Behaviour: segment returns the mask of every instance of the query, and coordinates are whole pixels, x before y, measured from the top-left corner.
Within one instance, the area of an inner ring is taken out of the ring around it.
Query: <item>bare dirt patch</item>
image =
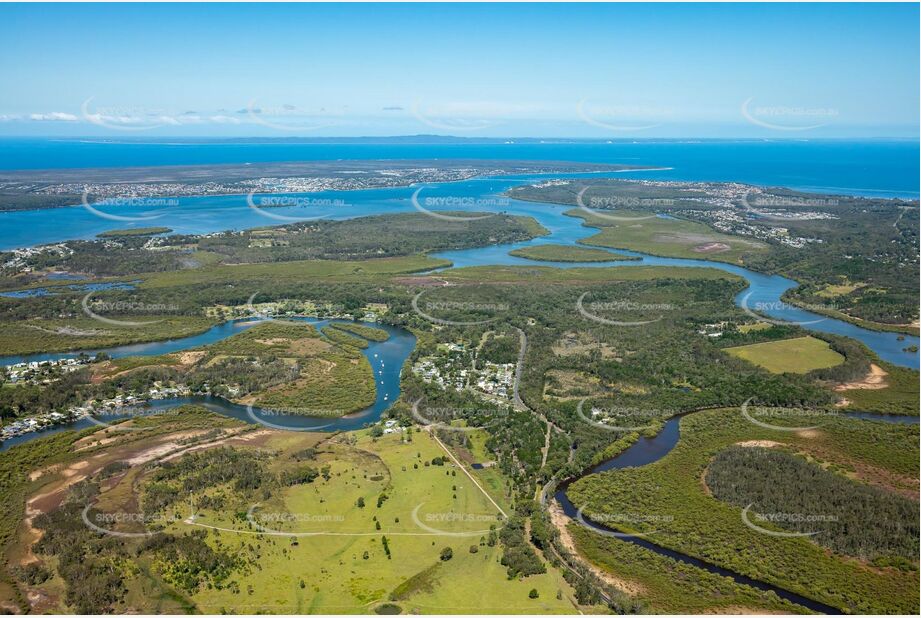
[[[206,351],[200,350],[198,351],[186,351],[179,354],[179,361],[181,365],[186,366],[194,365],[206,355]]]
[[[295,340],[290,343],[289,348],[293,354],[300,356],[312,356],[320,354],[329,350],[333,347],[328,341],[318,338],[301,338]]]
[[[869,373],[861,380],[837,385],[834,390],[839,392],[853,389],[860,390],[879,390],[889,387],[885,379],[888,373],[876,364],[871,364]]]
[[[418,276],[414,277],[397,277],[392,280],[396,283],[407,286],[418,287],[439,287],[449,285],[444,279],[422,276]]]
[[[587,565],[595,576],[625,593],[632,596],[642,595],[645,591],[645,587],[636,582],[626,580],[600,568],[583,558],[581,556],[567,527],[571,521],[563,512],[559,505],[554,501],[549,508],[549,512],[552,524],[560,531],[560,540],[568,552],[574,556],[579,556],[583,562]]]
[[[775,441],[767,440],[750,440],[736,443],[737,446],[746,447],[752,447],[771,448],[780,446],[784,446],[783,444]]]
[[[729,245],[719,242],[711,242],[708,243],[697,245],[693,248],[693,251],[699,253],[721,253],[732,249]]]
[[[225,437],[195,445],[191,445],[169,453],[158,460],[162,462],[167,462],[190,453],[228,445],[243,444],[250,444],[256,446],[260,446],[265,444],[266,440],[277,432],[267,429],[255,431],[247,431],[242,433],[238,430]]]
[[[614,348],[608,344],[596,340],[587,333],[583,333],[567,332],[559,340],[552,345],[551,349],[556,356],[565,357],[576,355],[587,355],[597,349],[603,359],[613,359],[619,362],[623,360]]]

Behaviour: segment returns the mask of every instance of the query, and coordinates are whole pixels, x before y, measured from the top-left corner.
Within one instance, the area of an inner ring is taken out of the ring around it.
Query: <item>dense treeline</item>
[[[511,334],[495,334],[491,336],[485,341],[478,354],[478,359],[499,364],[516,363],[520,347],[518,334],[513,333]]]
[[[881,489],[862,484],[828,471],[793,454],[766,448],[729,447],[716,455],[706,472],[706,483],[716,497],[741,507],[752,505],[749,518],[754,524],[770,529],[778,528],[809,534],[814,541],[839,553],[870,560],[881,558],[890,565],[894,558],[903,558],[902,563],[909,568],[918,557],[919,532],[916,503]]]
[[[702,482],[714,456],[740,442],[765,441],[788,444],[791,451],[822,455],[822,467],[855,475],[854,470],[884,470],[894,472],[892,481],[879,481],[906,493],[912,491],[914,482],[896,483],[898,476],[916,474],[918,453],[917,429],[910,426],[831,417],[814,432],[787,432],[758,427],[734,408],[693,413],[681,418],[680,439],[667,456],[653,463],[590,475],[570,485],[566,494],[589,518],[619,517],[606,523],[624,532],[655,532],[655,543],[854,613],[898,613],[918,604],[917,573],[891,569],[868,568],[864,563],[835,554],[808,537],[775,537],[747,526],[740,514],[751,500],[733,505],[709,494]],[[796,487],[806,501],[817,487],[780,471],[759,470],[751,475],[766,474],[774,485]],[[794,508],[753,509],[749,520],[767,529],[771,524],[757,521],[755,513],[791,513]],[[857,525],[859,531],[878,524],[871,515]],[[732,466],[725,472],[730,482],[744,476]],[[605,537],[592,536],[591,545],[608,546]],[[907,543],[911,542],[908,528],[901,528]],[[876,566],[886,566],[889,556]],[[857,485],[843,476],[837,479]]]
[[[499,538],[503,546],[503,554],[501,558],[501,564],[507,568],[507,573],[509,578],[525,577],[546,572],[546,568],[525,537],[524,521],[521,517],[512,516],[499,531]]]

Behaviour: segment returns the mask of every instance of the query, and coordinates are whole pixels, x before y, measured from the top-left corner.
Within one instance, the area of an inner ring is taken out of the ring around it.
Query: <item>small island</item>
[[[600,262],[633,260],[640,259],[634,257],[599,249],[552,244],[545,244],[535,246],[525,247],[510,251],[509,255],[539,261],[575,262]]]
[[[97,238],[110,238],[131,237],[155,235],[169,233],[173,231],[170,227],[141,227],[139,228],[121,229],[111,230],[97,234]]]

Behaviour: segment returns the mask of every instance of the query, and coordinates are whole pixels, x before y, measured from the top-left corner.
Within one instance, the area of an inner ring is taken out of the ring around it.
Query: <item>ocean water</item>
[[[411,159],[531,160],[646,165],[673,168],[646,176],[651,178],[685,180],[736,181],[761,185],[782,186],[819,192],[874,196],[917,198],[919,194],[919,142],[910,140],[816,140],[794,139],[772,140],[657,140],[597,142],[450,143],[446,144],[404,143],[259,143],[182,141],[145,143],[140,141],[0,138],[0,170],[266,162],[302,160]]]

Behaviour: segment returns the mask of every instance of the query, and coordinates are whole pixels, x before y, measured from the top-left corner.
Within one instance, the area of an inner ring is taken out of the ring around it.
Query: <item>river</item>
[[[361,428],[367,424],[377,421],[399,396],[401,369],[415,346],[415,336],[405,329],[385,324],[361,322],[362,324],[386,330],[390,336],[385,342],[368,341],[369,346],[361,351],[369,362],[374,374],[376,390],[375,402],[364,410],[338,418],[313,417],[302,415],[287,415],[237,404],[219,397],[195,396],[155,400],[142,410],[140,414],[156,414],[183,404],[197,404],[217,413],[249,423],[257,423],[281,429],[301,431],[347,431]],[[129,356],[146,356],[163,354],[212,344],[258,324],[262,320],[237,320],[218,325],[201,334],[171,341],[122,346],[103,350],[113,358]],[[99,420],[83,418],[72,422],[59,424],[41,431],[24,434],[7,439],[0,446],[0,452],[19,444],[62,431],[78,430],[101,425]],[[49,354],[0,358],[0,365],[31,360],[48,360],[76,356],[72,354]],[[311,318],[300,319],[319,328],[331,322],[345,322],[345,320],[326,320]],[[109,415],[106,421],[116,421],[121,417]]]
[[[566,491],[571,484],[580,478],[605,471],[649,465],[665,457],[678,443],[680,436],[680,422],[683,417],[694,412],[676,415],[666,421],[662,429],[653,437],[641,436],[636,442],[621,453],[589,469],[578,477],[565,480],[558,487],[553,497],[559,503],[567,517],[601,534],[617,534],[617,539],[637,545],[658,554],[731,579],[738,583],[766,591],[772,591],[780,597],[814,611],[827,614],[842,614],[841,610],[771,584],[758,580],[689,555],[659,545],[645,537],[622,534],[616,530],[580,515],[579,510],[568,498]],[[918,424],[919,417],[843,412],[839,414],[852,418],[903,424]]]
[[[426,188],[426,197],[463,198],[474,210],[491,208],[512,214],[533,217],[551,232],[547,235],[527,242],[436,253],[435,257],[450,260],[455,268],[488,265],[537,265],[563,268],[586,267],[610,267],[612,263],[539,262],[509,255],[509,251],[522,247],[549,243],[571,245],[596,233],[595,229],[584,226],[581,219],[565,215],[569,207],[502,198],[502,194],[511,187],[545,177],[532,175],[479,179],[436,185]],[[905,348],[919,343],[919,338],[869,330],[849,323],[811,313],[780,302],[781,295],[797,283],[781,276],[761,274],[738,266],[714,261],[658,257],[630,251],[617,250],[640,259],[618,262],[617,266],[657,265],[684,268],[712,267],[743,277],[750,286],[736,297],[737,304],[747,297],[750,306],[771,307],[765,313],[775,319],[801,323],[810,330],[852,337],[862,342],[884,359],[895,364],[918,368],[919,354],[906,352]],[[415,211],[411,197],[418,188],[411,188],[326,193],[335,205],[348,199],[348,216],[344,215],[340,206],[320,206],[321,212],[339,218]],[[254,322],[234,321],[218,325],[201,334],[179,339],[128,345],[84,352],[91,355],[101,351],[112,357],[167,354],[220,341],[249,326]],[[223,211],[222,222],[234,221],[234,212],[244,210],[247,226],[275,222],[246,206],[243,196],[226,196],[219,198],[183,198],[182,216],[193,221],[208,221],[207,228],[211,229],[213,219]],[[378,418],[399,393],[399,377],[397,373],[385,393],[379,387],[378,401],[369,411],[329,424],[327,418],[304,421],[305,417],[295,417],[295,423],[306,423],[324,430],[353,429]],[[412,348],[405,349],[410,333],[391,331],[391,341],[381,344],[372,342],[366,353],[388,353],[390,370],[401,367]],[[0,365],[74,357],[79,352],[0,357]],[[75,423],[8,439],[0,449],[51,432],[90,426],[91,422],[85,419]],[[251,420],[245,410],[218,399],[202,401],[216,411],[245,420]],[[292,206],[271,209],[274,215],[305,218],[318,215],[315,211]],[[82,208],[54,210],[55,215],[72,210],[72,217],[96,219]],[[587,174],[570,174],[569,177],[583,177]],[[159,402],[160,406],[179,402]]]
[[[493,265],[537,265],[563,268],[586,267],[610,267],[612,263],[537,262],[509,255],[510,250],[532,245],[551,243],[573,245],[597,231],[582,225],[582,220],[563,214],[569,207],[499,198],[511,186],[535,180],[535,176],[479,179],[430,187],[426,196],[468,198],[476,210],[490,203],[502,204],[498,209],[511,214],[532,216],[551,232],[548,236],[522,243],[437,253],[433,256],[450,260],[454,267]],[[766,313],[770,318],[803,324],[809,330],[847,336],[859,340],[884,359],[897,365],[918,368],[918,354],[904,351],[907,346],[918,346],[919,338],[869,330],[781,303],[781,295],[797,283],[780,276],[762,274],[734,265],[711,261],[658,257],[635,252],[617,250],[641,259],[615,263],[619,266],[655,265],[686,268],[712,267],[743,277],[749,286],[734,299],[739,305],[745,297],[752,306],[772,306]],[[266,415],[216,397],[191,397],[152,402],[152,413],[187,403],[200,404],[216,412],[247,422],[260,422],[293,430],[335,431],[356,429],[376,420],[399,397],[400,370],[416,343],[412,334],[393,326],[384,326],[392,336],[385,342],[372,342],[364,352],[375,372],[377,389],[375,404],[359,413],[336,419],[293,416]],[[305,218],[322,214],[338,218],[413,211],[410,197],[416,188],[325,193],[322,197],[349,201],[348,215],[339,210],[327,212],[305,211],[301,207],[272,208],[272,214]],[[643,438],[620,455],[597,466],[587,473],[649,464],[665,456],[678,442],[680,416],[668,420],[660,433],[652,438]],[[223,323],[202,334],[175,340],[131,345],[102,350],[113,357],[164,354],[214,343],[256,323],[250,320]],[[183,198],[191,219],[213,232],[211,219],[221,213],[225,222],[236,213],[244,218],[248,227],[273,223],[245,206],[240,195],[217,198]],[[840,613],[836,609],[782,589],[668,549],[639,537],[620,537],[662,554],[763,590],[772,590],[785,599],[819,612]],[[88,418],[5,441],[0,450],[49,433],[94,426]],[[29,360],[49,360],[77,355],[75,353],[1,357],[0,365]],[[576,510],[565,495],[565,484],[555,495],[569,517],[576,517]],[[892,422],[917,422],[917,418],[864,416]],[[86,212],[60,208],[83,221]],[[322,327],[323,320],[307,320]],[[600,530],[610,530],[593,523]]]

